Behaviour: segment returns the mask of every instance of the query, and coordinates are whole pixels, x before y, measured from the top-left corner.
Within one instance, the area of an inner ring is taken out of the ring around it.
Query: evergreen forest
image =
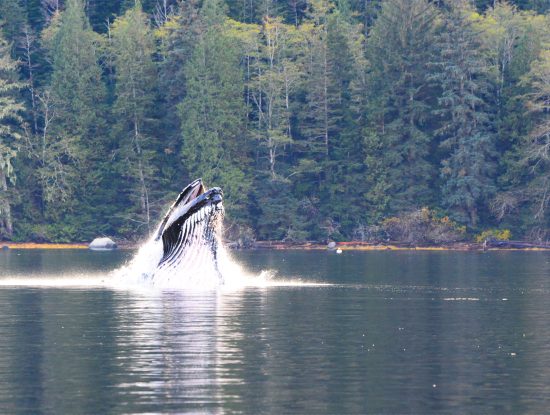
[[[435,243],[473,239],[480,234],[542,242],[550,240],[550,0],[121,0],[0,0],[0,240],[61,242],[86,241],[102,235],[132,242],[148,236],[182,187],[197,177],[224,190],[227,238],[241,241],[412,240]]]

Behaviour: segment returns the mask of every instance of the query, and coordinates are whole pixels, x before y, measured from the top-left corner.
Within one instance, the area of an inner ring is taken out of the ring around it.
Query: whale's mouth
[[[163,247],[163,257],[160,263],[173,260],[182,252],[183,248],[195,242],[208,243],[214,251],[216,247],[216,231],[223,217],[222,190],[216,187],[207,190],[201,179],[197,179],[184,188],[168,211],[161,223],[155,235],[155,240],[162,239]]]

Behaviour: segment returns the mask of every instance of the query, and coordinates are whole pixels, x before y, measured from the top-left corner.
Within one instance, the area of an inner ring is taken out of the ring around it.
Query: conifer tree
[[[142,12],[134,0],[0,0],[0,30],[25,82],[20,101],[15,87],[1,99],[13,99],[15,111],[6,110],[1,144],[0,211],[13,213],[0,218],[1,237],[30,238],[57,240],[89,239],[99,233],[137,237],[184,181],[201,175],[208,183],[225,188],[229,219],[255,228],[258,238],[293,240],[347,238],[386,217],[427,206],[442,210],[472,228],[493,227],[495,219],[516,236],[542,240],[548,236],[548,194],[546,56],[550,42],[549,0],[141,0]],[[13,172],[17,172],[17,188],[13,184]]]
[[[101,105],[104,100],[105,92],[101,78],[101,69],[98,63],[97,45],[98,39],[90,27],[85,17],[82,3],[78,0],[68,0],[66,9],[62,15],[60,25],[53,40],[51,54],[53,71],[51,81],[52,94],[59,117],[59,127],[65,135],[78,137],[83,141],[88,137],[98,136],[102,133],[101,122],[102,110]]]
[[[442,202],[453,214],[456,219],[473,227],[477,227],[480,211],[484,208],[495,189],[494,180],[494,134],[491,130],[491,119],[488,111],[491,95],[491,86],[489,80],[489,64],[482,54],[478,33],[473,28],[469,17],[471,11],[465,2],[456,1],[447,15],[445,25],[439,36],[438,45],[441,55],[434,67],[435,71],[433,78],[441,88],[439,108],[434,112],[442,118],[441,127],[436,133],[442,138],[441,145],[445,152],[441,174],[443,180],[442,195]]]
[[[23,121],[22,114],[25,109],[19,93],[23,86],[18,80],[17,63],[10,56],[10,49],[6,41],[0,36],[0,156],[0,238],[9,238],[13,237],[12,204],[14,199],[12,186],[15,182],[16,174],[14,167],[14,162],[19,146],[18,142],[21,138],[21,128]]]
[[[269,206],[279,206],[279,211],[294,212],[297,201],[295,195],[289,192],[293,181],[303,179],[293,167],[288,151],[293,144],[293,138],[296,133],[292,118],[295,103],[295,97],[300,87],[302,76],[300,57],[302,57],[303,33],[293,26],[285,25],[280,17],[272,18],[266,17],[261,26],[257,30],[251,30],[251,39],[246,40],[247,99],[250,121],[248,126],[250,134],[259,144],[255,151],[256,159],[257,184],[266,183],[263,187],[254,186],[258,190],[254,197],[258,204],[259,211],[255,216],[255,225],[260,228],[260,234],[266,229],[279,228],[282,238],[295,227],[291,222],[300,222],[290,220],[294,214],[282,215]]]
[[[522,81],[539,55],[549,34],[547,20],[542,16],[520,10],[510,2],[498,2],[486,12],[484,16],[475,16],[475,24],[479,39],[482,44],[484,55],[491,67],[492,81],[495,86],[496,98],[491,105],[491,110],[495,115],[493,123],[496,134],[496,149],[498,153],[498,171],[497,182],[499,188],[491,202],[491,209],[497,220],[505,220],[503,225],[516,229],[522,220],[526,223],[530,222],[532,215],[525,209],[521,210],[524,215],[509,215],[510,211],[518,212],[519,205],[526,209],[526,202],[522,201],[526,194],[527,183],[531,180],[529,170],[525,168],[524,153],[526,138],[531,133],[536,112],[525,112],[525,97],[532,93],[530,83]]]
[[[327,41],[328,51],[328,59],[331,68],[328,88],[331,124],[329,130],[333,137],[330,149],[326,193],[325,216],[333,217],[340,224],[342,233],[350,236],[357,224],[357,218],[362,217],[364,208],[363,194],[365,190],[363,183],[364,161],[364,150],[361,138],[361,128],[364,118],[364,108],[361,102],[366,94],[363,83],[366,67],[364,56],[365,39],[361,31],[361,25],[354,24],[350,17],[337,11],[328,18],[328,36]]]
[[[120,11],[121,2],[109,0],[86,0],[86,13],[89,19],[90,23],[94,30],[100,33],[105,33],[108,28],[108,23],[113,21],[115,17]]]
[[[306,159],[311,169],[318,172],[319,180],[311,180],[320,184],[317,190],[319,197],[326,201],[321,209],[325,216],[325,220],[334,223],[344,221],[349,228],[360,209],[361,192],[357,185],[358,172],[362,164],[362,149],[357,121],[360,115],[354,111],[353,96],[355,92],[352,85],[356,70],[360,70],[357,61],[362,52],[354,49],[363,47],[360,31],[350,23],[345,8],[341,13],[332,2],[321,0],[312,3],[311,16],[314,25],[309,32],[309,53],[306,58],[307,81],[305,85],[307,106],[303,113],[304,119],[302,133],[306,137],[305,141],[308,155],[302,161],[302,165]]]
[[[434,59],[434,47],[438,13],[432,4],[426,0],[389,0],[383,4],[378,18],[372,28],[367,46],[367,58],[370,64],[369,85],[369,127],[365,133],[365,143],[368,192],[366,196],[370,212],[376,217],[384,213],[395,213],[429,204],[433,201],[433,187],[434,167],[428,159],[433,136],[430,131],[429,116],[433,102],[433,94],[428,77],[430,72],[428,66]]]
[[[157,180],[158,172],[154,163],[155,153],[159,147],[159,138],[154,136],[152,122],[156,91],[156,68],[153,63],[152,56],[155,50],[152,36],[147,17],[142,11],[140,2],[136,1],[135,6],[114,22],[112,29],[112,50],[115,68],[115,91],[116,99],[114,110],[117,120],[116,134],[119,138],[122,175],[131,184],[127,191],[130,195],[130,199],[138,203],[138,221],[149,229],[152,218],[151,202],[153,186]]]
[[[531,70],[525,79],[532,86],[532,91],[527,102],[527,109],[536,116],[536,125],[528,137],[522,151],[524,164],[529,168],[530,179],[524,193],[530,206],[531,213],[528,223],[532,224],[531,235],[532,239],[547,240],[550,234],[550,122],[550,48],[546,48],[534,63]]]
[[[0,0],[0,23],[4,39],[12,46],[12,57],[16,56],[16,52],[19,45],[23,39],[23,29],[26,23],[26,15],[24,7],[21,4],[19,0]]]
[[[159,42],[158,79],[163,108],[162,121],[165,133],[165,144],[171,154],[175,155],[179,152],[181,143],[181,133],[180,129],[181,123],[176,106],[181,103],[186,93],[185,65],[191,59],[198,35],[204,30],[200,24],[198,0],[191,0],[178,3],[173,14],[168,16],[165,21],[154,33]]]
[[[78,227],[87,227],[93,236],[94,229],[88,225],[97,221],[94,215],[101,215],[94,206],[101,205],[101,200],[106,198],[102,191],[109,188],[102,182],[108,169],[100,168],[100,164],[106,161],[105,146],[106,137],[104,119],[105,89],[102,78],[102,71],[98,62],[98,36],[91,30],[84,13],[84,7],[80,0],[67,0],[65,9],[60,16],[56,14],[51,22],[50,38],[45,40],[51,62],[52,70],[50,86],[41,92],[42,128],[38,137],[41,149],[46,150],[40,157],[42,164],[38,170],[43,190],[42,199],[47,220],[62,218],[67,226],[62,238],[86,237]]]
[[[183,164],[190,178],[201,177],[208,183],[214,183],[223,188],[228,200],[229,216],[238,217],[243,215],[243,207],[246,202],[251,178],[247,177],[248,152],[244,132],[245,118],[246,114],[242,97],[244,92],[243,75],[240,65],[240,51],[235,40],[228,36],[222,4],[220,0],[205,0],[200,15],[205,30],[200,33],[191,59],[185,66],[187,95],[178,108],[182,123],[182,153]]]
[[[329,92],[329,87],[331,83],[331,75],[334,69],[333,64],[329,59],[328,42],[328,18],[334,6],[329,0],[314,0],[311,5],[311,19],[313,23],[308,40],[308,52],[306,68],[308,75],[308,82],[306,86],[308,110],[306,114],[308,121],[304,132],[308,137],[308,154],[320,154],[326,165],[329,157],[331,142],[333,120],[331,116],[331,96]]]

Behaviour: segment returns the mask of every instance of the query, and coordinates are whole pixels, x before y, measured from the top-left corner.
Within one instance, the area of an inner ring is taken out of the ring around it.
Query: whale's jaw
[[[218,257],[218,252],[221,247],[221,236],[224,211],[222,200],[223,194],[220,188],[214,188],[207,190],[200,179],[193,182],[184,189],[170,208],[153,236],[151,243],[162,246],[162,253],[155,268],[149,277],[155,285],[173,286],[184,280],[186,284],[201,285],[223,284],[223,276],[219,268]]]

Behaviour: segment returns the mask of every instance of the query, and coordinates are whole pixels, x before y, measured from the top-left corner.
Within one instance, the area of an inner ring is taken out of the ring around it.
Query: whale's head
[[[155,243],[162,243],[162,255],[153,275],[154,279],[169,279],[184,277],[195,277],[209,272],[221,280],[221,275],[218,269],[218,250],[221,243],[221,231],[224,213],[222,189],[215,187],[207,190],[200,178],[190,184],[181,192],[164,217],[153,237]]]

